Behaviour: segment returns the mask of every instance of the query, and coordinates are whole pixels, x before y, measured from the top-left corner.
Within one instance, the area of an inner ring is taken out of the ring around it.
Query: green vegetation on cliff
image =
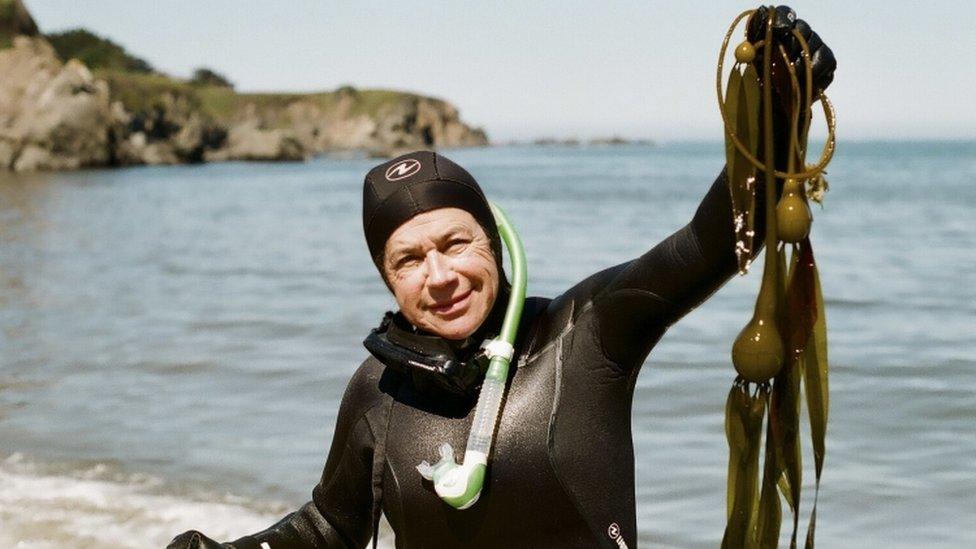
[[[108,83],[112,100],[121,101],[126,110],[132,112],[148,112],[157,107],[165,106],[164,97],[168,96],[173,99],[185,101],[192,108],[197,108],[201,105],[197,94],[199,90],[189,83],[160,73],[141,73],[110,69],[97,69],[93,71],[96,78],[104,80]]]
[[[144,74],[153,72],[152,66],[146,61],[130,54],[121,46],[110,40],[99,36],[85,29],[80,28],[45,35],[62,59],[66,60],[74,58],[80,60],[92,70],[103,69],[122,71]]]
[[[388,90],[357,90],[347,85],[335,91],[309,94],[281,93],[237,93],[226,77],[209,68],[198,68],[190,80],[179,79],[154,71],[148,62],[127,52],[122,46],[84,29],[75,29],[45,36],[63,59],[76,58],[85,63],[97,77],[108,82],[113,100],[121,101],[127,111],[146,113],[176,102],[215,120],[230,120],[248,104],[258,109],[282,109],[297,101],[312,103],[324,111],[332,111],[344,98],[351,116],[362,114],[372,116],[403,101],[417,99],[418,95]]]
[[[21,35],[34,36],[38,34],[38,27],[25,7],[20,0],[0,0],[0,49],[8,47],[12,44],[14,36]]]
[[[335,91],[307,94],[285,93],[236,93],[232,84],[224,75],[206,67],[197,68],[190,80],[175,78],[155,71],[147,61],[128,52],[123,46],[83,28],[79,28],[44,35],[64,61],[74,58],[81,61],[99,78],[108,82],[112,100],[119,100],[130,113],[146,113],[171,106],[174,102],[214,120],[229,120],[249,105],[260,110],[287,108],[290,104],[300,101],[313,105],[325,112],[333,111],[342,104],[347,116],[367,115],[373,117],[402,103],[421,99],[420,95],[388,90],[358,90],[350,86],[344,86]],[[0,47],[11,44],[14,35],[39,35],[38,27],[20,0],[0,0]]]
[[[213,70],[206,67],[202,67],[195,69],[190,82],[195,85],[213,86],[217,86],[230,88],[234,87],[233,83],[223,75]]]
[[[202,85],[156,73],[136,73],[124,71],[103,69],[93,71],[97,78],[105,80],[109,85],[112,99],[120,101],[128,112],[145,113],[175,101],[212,119],[223,121],[230,120],[247,106],[252,105],[259,110],[271,109],[283,110],[293,103],[300,101],[313,104],[325,112],[335,110],[345,97],[350,104],[348,114],[354,116],[361,115],[376,116],[384,109],[391,108],[404,101],[419,100],[421,96],[411,93],[388,90],[358,90],[349,86],[345,86],[335,91],[306,94],[290,93],[239,93],[228,87],[217,85]]]
[[[419,99],[421,96],[405,92],[378,89],[372,90],[358,90],[349,86],[345,86],[335,91],[305,94],[287,93],[238,93],[226,87],[210,86],[195,89],[196,98],[203,112],[216,119],[227,119],[247,105],[252,105],[258,109],[284,109],[290,104],[300,101],[313,104],[324,111],[333,111],[345,97],[350,103],[348,115],[355,116],[362,114],[375,117],[385,108],[393,107],[400,102]]]

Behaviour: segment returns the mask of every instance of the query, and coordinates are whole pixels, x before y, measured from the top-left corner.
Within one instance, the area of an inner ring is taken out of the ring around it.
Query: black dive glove
[[[193,530],[182,533],[175,537],[165,549],[233,549],[232,545],[219,543],[197,531]]]
[[[801,58],[802,48],[799,42],[792,33],[793,28],[797,29],[806,41],[810,52],[814,94],[815,99],[818,91],[824,91],[833,80],[836,62],[832,52],[806,22],[797,18],[795,12],[787,6],[777,6],[774,10],[773,33],[777,43],[782,44],[791,60],[795,62]],[[747,34],[749,41],[754,43],[764,38],[770,10],[765,6],[760,6],[750,19]],[[763,48],[757,48],[754,64],[761,71],[763,59]],[[801,60],[797,67],[803,70],[796,70],[802,86],[805,80],[805,71]]]

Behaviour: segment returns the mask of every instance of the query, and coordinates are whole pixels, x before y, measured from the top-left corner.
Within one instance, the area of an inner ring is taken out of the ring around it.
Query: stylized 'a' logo
[[[620,527],[616,522],[610,524],[607,530],[607,534],[610,539],[616,542],[619,549],[629,549],[622,535]]]
[[[387,169],[385,176],[388,181],[396,181],[404,179],[413,175],[420,171],[421,167],[421,163],[415,159],[406,159],[395,164]]]

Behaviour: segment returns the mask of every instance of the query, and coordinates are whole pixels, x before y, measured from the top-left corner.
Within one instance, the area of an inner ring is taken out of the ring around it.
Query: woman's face
[[[447,339],[460,340],[472,335],[487,317],[497,296],[499,275],[489,238],[471,214],[458,208],[441,208],[417,215],[398,227],[386,242],[383,265],[384,273],[392,288],[394,295],[402,313],[414,326]]]

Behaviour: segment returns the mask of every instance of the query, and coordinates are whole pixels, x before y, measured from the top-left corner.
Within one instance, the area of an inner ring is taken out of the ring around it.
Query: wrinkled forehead
[[[405,248],[413,248],[429,243],[436,243],[457,235],[474,236],[485,236],[484,230],[470,213],[458,208],[440,208],[417,214],[399,226],[391,235],[387,241],[385,247],[387,253]]]

